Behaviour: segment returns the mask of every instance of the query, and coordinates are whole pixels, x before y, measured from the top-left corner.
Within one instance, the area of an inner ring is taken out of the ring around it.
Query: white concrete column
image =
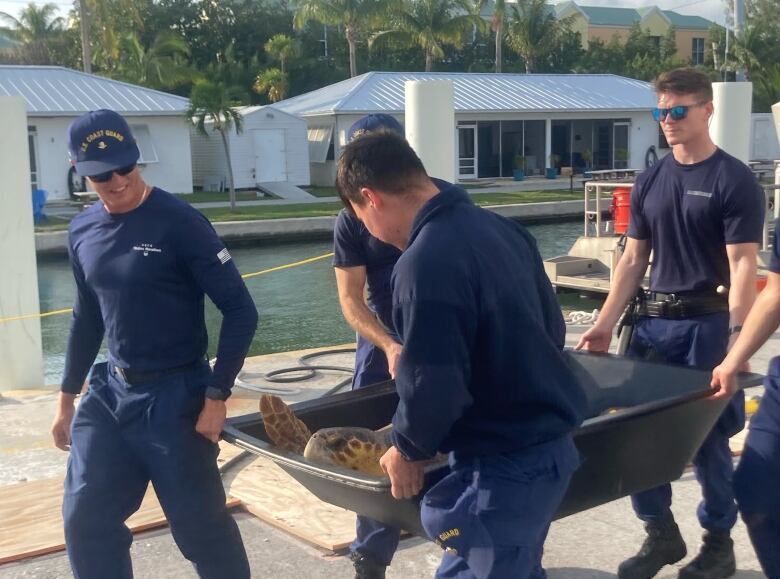
[[[717,146],[733,156],[746,163],[749,159],[750,151],[752,100],[752,82],[739,82],[727,83],[719,82],[713,83],[714,113],[710,126],[710,136]]]
[[[405,134],[406,138],[423,163],[429,176],[452,182],[456,180],[456,171],[454,97],[454,89],[452,81],[405,81]]]
[[[40,319],[36,316],[39,312],[39,303],[30,175],[27,121],[25,101],[19,97],[0,97],[0,126],[4,127],[0,141],[0,173],[3,177],[2,191],[3,209],[0,213],[0,391],[24,388],[41,388],[43,384],[43,370]],[[34,317],[5,321],[1,320],[29,315]]]
[[[552,121],[548,117],[545,121],[545,153],[544,166],[547,168],[551,167],[550,157],[552,153],[552,147],[551,143],[552,135]]]

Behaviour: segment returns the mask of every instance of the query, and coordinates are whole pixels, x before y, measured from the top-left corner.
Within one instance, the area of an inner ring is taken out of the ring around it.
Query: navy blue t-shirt
[[[393,419],[393,443],[405,457],[414,460],[427,458],[442,450],[464,457],[515,451],[564,436],[580,424],[586,405],[585,396],[563,355],[565,323],[533,237],[519,224],[475,206],[462,188],[437,182],[441,192],[426,203],[415,218],[408,247],[398,260],[393,275],[393,320],[403,346],[395,378],[400,401]]]
[[[714,292],[719,285],[730,286],[729,264],[725,244],[761,243],[766,202],[763,190],[748,167],[719,148],[712,156],[701,162],[689,165],[679,164],[670,153],[654,166],[638,176],[631,195],[631,215],[628,236],[640,240],[649,240],[653,253],[650,284],[652,290],[666,293],[687,292]]]
[[[384,326],[392,331],[392,299],[391,276],[395,264],[401,254],[399,249],[373,237],[362,222],[345,209],[342,209],[337,218],[334,231],[334,251],[333,266],[338,267],[351,267],[366,266],[367,302]]]
[[[750,425],[751,429],[766,430],[780,435],[780,356],[775,356],[770,362],[766,378],[764,383],[765,393],[761,403],[759,411],[751,420]],[[780,274],[780,219],[775,222],[772,254],[768,267],[769,271],[775,274]]]
[[[62,391],[79,393],[105,333],[111,363],[134,372],[153,372],[186,365],[205,358],[208,340],[204,316],[204,293],[208,295],[224,316],[217,353],[217,360],[208,386],[229,391],[242,366],[257,325],[257,310],[230,255],[207,219],[190,205],[155,187],[141,206],[127,213],[111,215],[100,202],[74,218],[69,228],[69,250],[77,291],[67,350]]]

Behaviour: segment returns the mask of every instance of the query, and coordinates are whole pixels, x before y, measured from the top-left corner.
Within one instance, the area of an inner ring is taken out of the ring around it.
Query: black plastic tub
[[[723,410],[726,400],[712,398],[709,386],[711,373],[686,367],[633,360],[621,357],[567,351],[567,359],[588,396],[590,418],[575,432],[575,442],[585,461],[574,476],[555,518],[561,518],[679,478]],[[227,419],[223,435],[225,440],[259,455],[270,458],[321,500],[389,524],[401,527],[414,534],[425,536],[419,517],[419,499],[397,500],[391,496],[389,478],[371,476],[338,467],[311,462],[299,455],[280,450],[267,440],[260,413]],[[355,391],[295,404],[290,406],[312,432],[324,427],[357,426],[377,429],[390,424],[398,399],[390,382]],[[433,465],[426,470],[426,489],[447,473],[447,465]],[[744,375],[741,382],[743,387],[760,384],[761,376]],[[601,414],[614,407],[622,409],[610,414]]]

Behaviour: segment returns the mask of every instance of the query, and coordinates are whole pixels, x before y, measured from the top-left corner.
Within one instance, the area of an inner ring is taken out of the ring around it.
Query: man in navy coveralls
[[[673,152],[638,176],[631,195],[631,216],[626,247],[614,274],[611,290],[595,326],[583,335],[578,346],[594,351],[608,351],[613,329],[627,302],[636,294],[653,252],[649,292],[644,296],[627,355],[688,365],[709,371],[723,359],[734,340],[755,298],[757,250],[762,237],[765,206],[764,192],[747,166],[717,147],[710,138],[708,124],[714,111],[711,82],[705,74],[693,69],[678,69],[661,75],[655,84],[659,106],[653,111]],[[678,573],[682,579],[724,578],[733,575],[736,569],[731,531],[738,518],[732,483],[733,463],[727,439],[744,428],[744,395],[736,394],[694,458],[694,470],[704,495],[697,512],[704,534],[701,552]],[[682,560],[688,552],[671,512],[672,486],[668,484],[632,496],[633,509],[645,524],[647,537],[638,553],[621,564],[617,575],[623,579],[652,578],[663,566]],[[718,292],[719,285],[729,289],[727,296]]]
[[[562,353],[566,327],[533,238],[518,224],[475,206],[463,189],[428,177],[422,164],[405,139],[390,133],[374,133],[348,143],[339,161],[337,188],[345,206],[361,220],[373,236],[402,250],[393,274],[393,325],[403,345],[395,376],[400,401],[393,420],[392,447],[380,461],[391,480],[393,496],[400,499],[416,496],[423,488],[423,466],[438,452],[449,452],[452,472],[428,491],[422,500],[422,521],[427,533],[446,550],[436,576],[440,578],[518,579],[546,577],[541,565],[543,541],[579,458],[570,435],[581,421],[586,400]]]
[[[750,422],[749,432],[734,478],[734,486],[737,503],[764,572],[771,579],[780,579],[780,481],[780,356],[776,356],[770,362],[768,373],[764,383],[765,391],[759,409]],[[729,396],[737,392],[736,375],[747,363],[750,358],[770,337],[780,324],[780,219],[775,224],[772,254],[770,262],[767,286],[758,297],[747,318],[739,337],[722,364],[713,371],[712,386],[721,389],[717,395]]]
[[[68,131],[71,160],[78,174],[85,177],[101,200],[73,219],[69,231],[69,252],[77,289],[67,349],[64,375],[52,432],[56,446],[70,452],[64,492],[63,513],[67,551],[75,579],[128,579],[133,576],[129,550],[133,538],[124,521],[138,509],[151,480],[181,553],[192,562],[201,579],[249,579],[250,571],[239,530],[225,506],[225,496],[217,466],[218,440],[226,415],[226,401],[245,358],[257,324],[258,314],[237,268],[209,222],[197,211],[163,190],[145,184],[138,169],[139,150],[124,118],[111,110],[97,110],[74,120]],[[224,315],[213,372],[205,358],[208,340],[204,317],[204,294],[209,296]],[[74,415],[74,402],[106,336],[109,361],[92,365],[88,390]]]
[[[365,226],[346,209],[342,209],[337,218],[334,230],[334,266],[341,308],[344,317],[357,334],[355,369],[352,387],[356,389],[389,380],[394,374],[401,347],[392,328],[392,304],[391,273],[400,253],[398,249],[371,236]],[[356,538],[349,548],[356,572],[356,579],[384,579],[386,567],[390,565],[400,539],[400,529],[359,515],[356,521]],[[392,131],[403,137],[404,129],[394,117],[384,114],[371,114],[360,119],[351,126],[347,134],[348,141],[374,131]]]

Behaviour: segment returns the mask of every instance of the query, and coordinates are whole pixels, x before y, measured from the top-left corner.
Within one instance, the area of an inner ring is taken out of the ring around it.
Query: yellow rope
[[[274,267],[257,272],[242,275],[242,278],[247,279],[264,274],[286,269],[306,264],[327,258],[333,256],[333,252],[328,253],[289,264]]]
[[[247,279],[269,273],[303,265],[331,257],[335,254],[329,253],[288,264],[277,266],[256,272],[241,275],[242,279]],[[57,315],[69,313],[73,312],[72,308],[68,308],[36,314],[31,314],[2,318],[0,318],[0,324],[13,321],[38,318],[42,318]]]
[[[2,323],[19,320],[47,317],[62,314],[68,313],[72,312],[72,308],[67,308],[43,313],[35,314],[30,314],[11,317],[4,318],[0,318],[0,323]]]

